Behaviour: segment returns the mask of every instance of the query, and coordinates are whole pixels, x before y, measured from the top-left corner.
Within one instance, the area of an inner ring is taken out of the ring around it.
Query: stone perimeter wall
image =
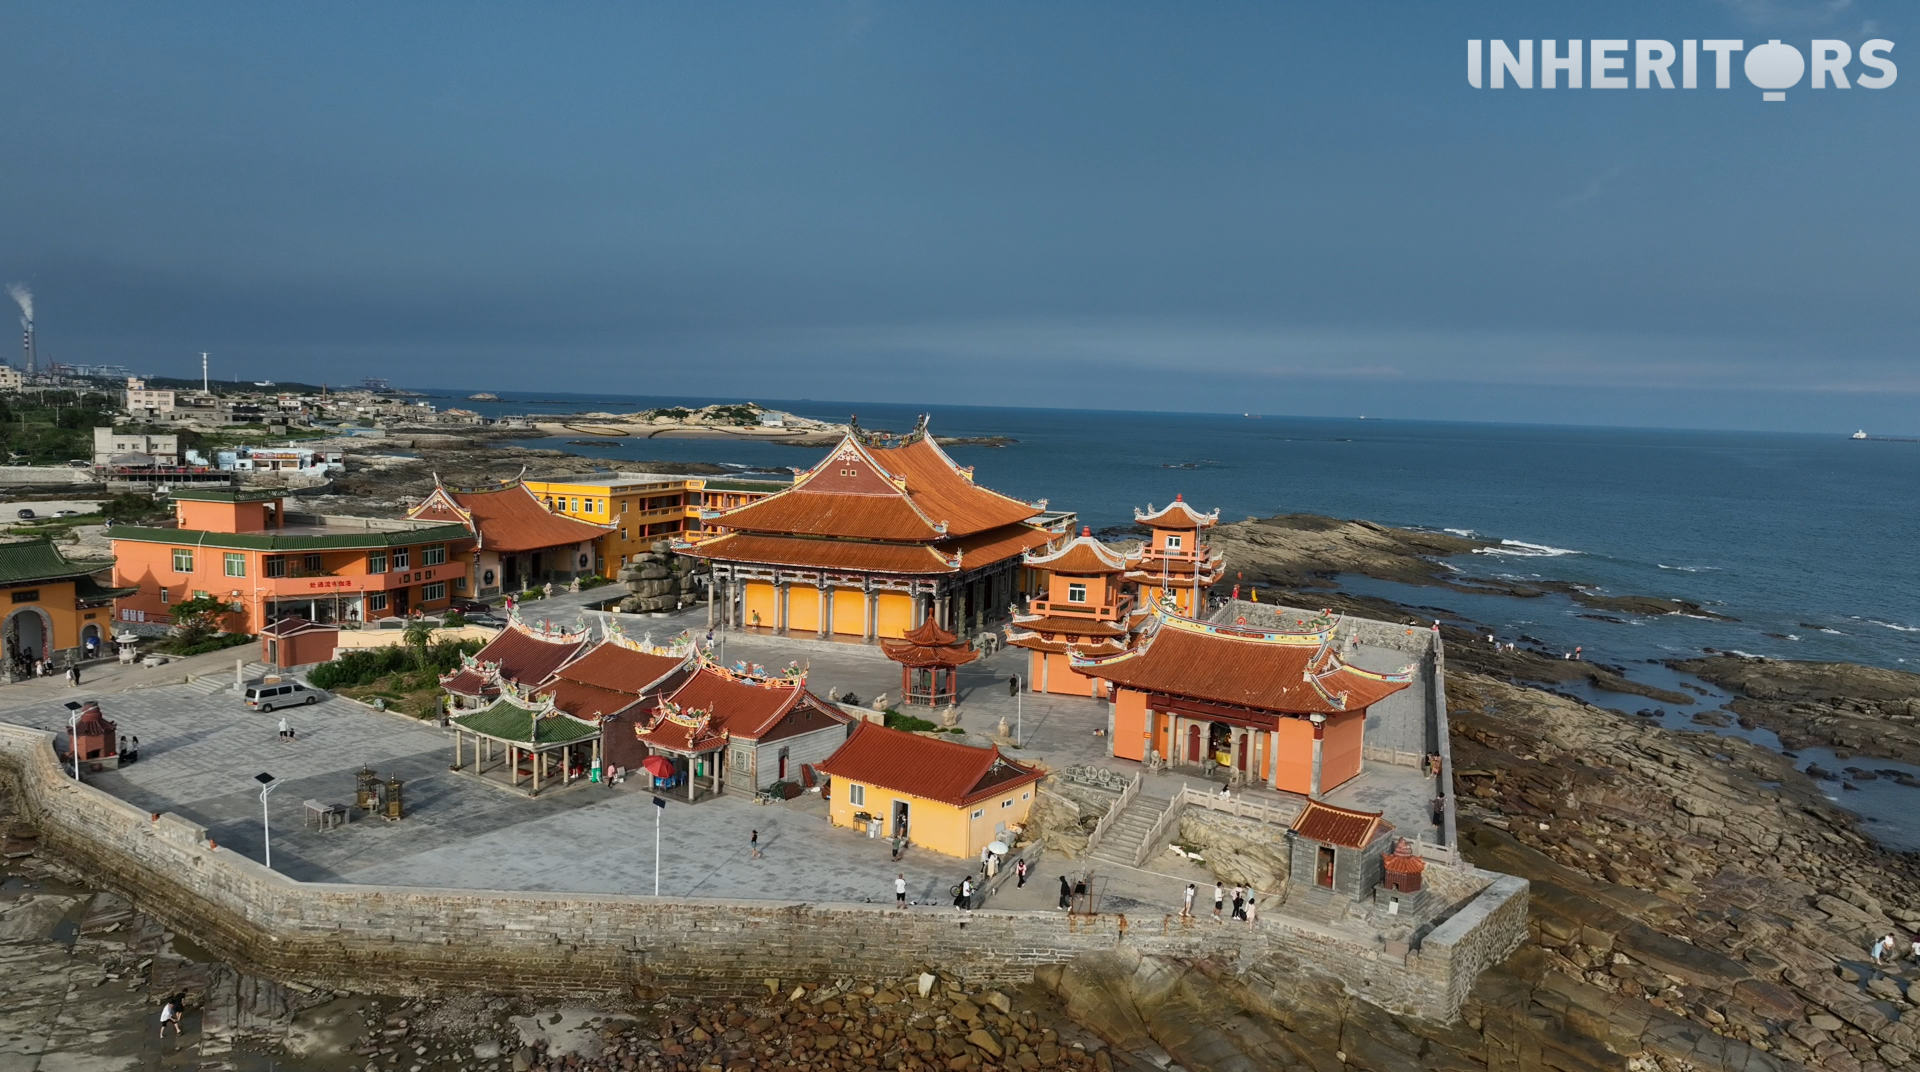
[[[1013,983],[1029,980],[1035,967],[1126,944],[1142,954],[1241,962],[1280,957],[1337,977],[1360,996],[1399,1012],[1450,1021],[1480,970],[1509,953],[1526,934],[1526,883],[1503,877],[1405,957],[1270,917],[1253,928],[1104,915],[1088,920],[1047,912],[977,911],[966,916],[932,909],[898,914],[881,906],[713,899],[679,900],[614,895],[565,895],[296,882],[207,841],[205,830],[174,814],[151,815],[61,772],[48,733],[0,723],[0,781],[52,851],[224,958],[269,975],[338,988],[416,994],[434,987],[483,988],[497,992],[596,993],[662,986],[693,993],[740,993],[812,980],[897,977],[928,969],[980,982]]]

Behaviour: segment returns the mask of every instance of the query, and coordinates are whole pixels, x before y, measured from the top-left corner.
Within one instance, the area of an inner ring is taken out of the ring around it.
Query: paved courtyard
[[[829,826],[817,795],[773,805],[731,796],[656,809],[645,789],[584,783],[529,798],[449,770],[454,738],[445,730],[339,698],[267,716],[246,711],[233,689],[230,659],[226,671],[190,683],[155,687],[102,681],[98,699],[123,732],[141,737],[141,761],[119,771],[88,776],[91,783],[148,811],[174,811],[203,826],[222,847],[260,860],[265,853],[256,773],[274,774],[278,788],[267,798],[275,868],[307,881],[603,893],[652,893],[655,873],[655,823],[659,820],[659,891],[666,896],[756,897],[818,901],[891,901],[895,873],[906,872],[913,901],[946,906],[949,888],[970,870],[968,863],[914,848],[896,865],[887,842]],[[961,669],[961,722],[978,745],[1005,719],[1025,734],[1016,755],[1054,766],[1093,762],[1132,775],[1137,765],[1106,758],[1106,705],[1089,699],[1009,694],[1007,678],[1023,666],[1022,652],[1004,651]],[[776,665],[802,661],[815,691],[898,696],[898,669],[872,647],[731,634],[725,638],[725,657]],[[1211,882],[1207,873],[1170,857],[1155,858],[1146,872],[1105,864],[1095,881],[1105,905],[1123,912],[1175,907],[1186,881]],[[1329,799],[1387,811],[1396,825],[1423,833],[1428,783],[1409,770],[1376,765]],[[349,804],[362,765],[403,780],[407,817],[397,823],[357,814],[344,828],[322,831],[303,826],[303,801]],[[63,701],[96,697],[94,690],[37,687],[0,691],[0,719],[58,732],[67,724]],[[1003,886],[994,907],[1044,908],[1053,906],[1061,873],[1078,879],[1082,863],[1046,858],[1026,890]],[[675,618],[630,620],[626,630],[663,638],[690,625],[704,634],[704,609]],[[1164,799],[1197,777],[1160,773],[1145,780],[1143,794]],[[291,743],[276,737],[283,714],[298,734]],[[764,858],[750,858],[747,838],[758,829]],[[1284,798],[1255,787],[1246,799]]]

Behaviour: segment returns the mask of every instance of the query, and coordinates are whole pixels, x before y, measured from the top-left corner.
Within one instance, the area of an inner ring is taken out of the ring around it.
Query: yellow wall
[[[776,606],[776,591],[772,584],[767,582],[747,582],[744,588],[742,611],[742,625],[755,625],[754,613],[759,615],[758,625],[769,628],[775,627],[777,621]]]
[[[961,808],[872,785],[835,779],[831,788],[830,818],[835,826],[856,827],[853,816],[856,812],[866,811],[885,820],[882,837],[891,837],[894,801],[906,801],[909,813],[909,839],[911,844],[950,856],[977,860],[982,849],[995,838],[998,824],[1010,827],[1025,823],[1031,809],[1035,783],[1024,783],[1004,793]],[[850,801],[856,783],[863,789],[864,803],[856,805]],[[981,813],[977,820],[971,816],[976,810]]]
[[[818,588],[807,585],[789,585],[787,589],[788,611],[787,628],[802,631],[817,631],[820,625],[821,594]]]
[[[832,599],[832,631],[837,634],[863,636],[865,632],[866,593],[861,589],[841,588],[834,591]]]
[[[1311,724],[1303,719],[1282,718],[1275,734],[1278,765],[1274,786],[1284,791],[1308,795],[1311,790],[1313,737]]]
[[[878,604],[878,636],[898,639],[913,628],[913,597],[905,593],[891,592],[881,592],[877,594]]]
[[[82,625],[93,624],[99,627],[102,652],[108,651],[112,636],[111,611],[105,607],[83,611],[76,608],[75,582],[71,580],[16,585],[5,592],[38,592],[37,598],[17,604],[0,598],[0,621],[18,612],[32,608],[45,612],[52,625],[50,648],[56,651],[80,646]],[[46,652],[40,651],[35,653],[44,656]]]

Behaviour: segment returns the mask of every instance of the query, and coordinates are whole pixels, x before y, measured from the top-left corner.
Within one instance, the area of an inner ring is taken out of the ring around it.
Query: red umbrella
[[[641,760],[641,765],[648,773],[657,778],[671,778],[676,772],[674,764],[664,757],[657,755],[650,755]]]

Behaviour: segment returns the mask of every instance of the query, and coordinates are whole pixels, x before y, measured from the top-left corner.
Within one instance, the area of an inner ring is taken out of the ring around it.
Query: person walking
[[[973,908],[972,903],[975,887],[971,876],[967,876],[961,883],[959,897],[956,903],[956,907],[963,911],[969,911]]]
[[[897,862],[900,858],[904,849],[904,838],[896,833],[891,843],[892,859]]]
[[[67,669],[67,675],[69,687],[78,687],[80,684],[81,672],[79,663],[74,663]]]
[[[1233,888],[1231,919],[1235,920],[1244,921],[1246,917],[1245,910],[1245,895],[1241,886],[1237,885]]]
[[[1063,910],[1070,910],[1072,903],[1072,888],[1066,876],[1062,875],[1059,878],[1059,888],[1058,907]]]
[[[899,873],[896,878],[894,885],[896,900],[896,908],[902,909],[906,908],[906,896],[907,884],[903,873]]]
[[[750,858],[755,859],[763,858],[763,854],[758,845],[758,832],[755,828],[750,835]]]
[[[164,1039],[167,1030],[171,1025],[177,1039],[180,1035],[180,1013],[179,1004],[181,999],[177,996],[169,996],[164,1004],[160,1014],[159,1038]]]
[[[1018,695],[1020,687],[1020,682],[1018,676],[1010,676],[1008,681],[1009,687],[1009,696],[1014,697]]]
[[[1213,907],[1213,917],[1216,922],[1221,921],[1222,912],[1225,900],[1225,888],[1216,880]]]
[[[1184,891],[1181,918],[1191,918],[1193,914],[1193,906],[1197,892],[1195,884],[1189,883]]]
[[[1246,903],[1246,919],[1250,926],[1257,921],[1257,905],[1254,892],[1250,886],[1247,890]]]
[[[1892,933],[1887,933],[1873,944],[1870,949],[1870,955],[1873,962],[1877,965],[1883,965],[1887,959],[1893,957],[1896,946],[1895,939]]]
[[[278,723],[278,738],[283,741],[291,739],[293,735],[290,725],[287,719],[283,716]]]
[[[1024,857],[1017,862],[1016,869],[1016,888],[1023,888],[1029,872],[1029,865]]]

